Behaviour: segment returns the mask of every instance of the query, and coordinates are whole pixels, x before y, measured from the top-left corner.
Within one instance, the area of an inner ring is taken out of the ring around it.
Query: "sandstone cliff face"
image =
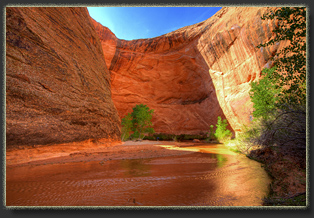
[[[200,50],[209,68],[209,73],[213,81],[217,94],[218,101],[231,125],[235,131],[239,131],[243,128],[243,124],[247,124],[253,111],[252,104],[249,97],[250,83],[259,79],[262,69],[273,66],[271,59],[282,47],[284,43],[276,44],[269,48],[257,48],[258,45],[267,41],[272,37],[272,31],[277,24],[273,21],[262,21],[261,16],[271,8],[245,7],[229,8],[223,8],[213,19],[206,21],[210,26],[199,39],[198,49]]]
[[[250,88],[249,82],[259,79],[261,70],[266,66],[271,66],[270,58],[277,52],[280,45],[275,45],[269,49],[257,49],[256,46],[268,40],[272,34],[272,29],[276,26],[274,22],[263,21],[259,19],[268,8],[229,7],[222,9],[214,16],[203,22],[183,28],[156,38],[127,41],[117,39],[113,33],[107,28],[94,21],[93,23],[101,41],[106,63],[111,75],[112,91],[112,98],[121,118],[125,116],[137,104],[141,103],[146,104],[155,111],[153,122],[156,132],[180,134],[195,134],[208,131],[211,124],[216,124],[218,115],[227,119],[233,131],[240,131],[243,124],[249,122],[252,107],[248,92]]]
[[[110,75],[103,57],[103,53],[100,42],[86,8],[72,8],[52,7],[46,8],[36,7],[32,8],[26,7],[6,7],[6,140],[7,146],[22,145],[31,145],[79,141],[91,138],[105,138],[115,141],[120,140],[120,120],[111,98],[110,83]]]

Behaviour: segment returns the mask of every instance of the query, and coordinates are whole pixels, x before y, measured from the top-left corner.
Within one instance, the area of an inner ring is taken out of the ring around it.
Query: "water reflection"
[[[127,176],[132,176],[136,177],[145,176],[149,176],[151,175],[150,166],[148,163],[149,163],[150,159],[128,159],[124,160],[121,160],[120,163],[122,168],[126,170],[124,173]]]
[[[221,154],[214,154],[210,153],[209,156],[210,158],[218,160],[217,161],[217,167],[219,168],[223,167],[227,160],[227,158]]]
[[[229,152],[219,145],[202,145],[181,148],[173,146],[167,149],[178,149],[192,150],[197,152],[171,156],[167,156],[143,159],[110,160],[102,162],[80,162],[72,163],[21,167],[7,170],[6,192],[7,196],[6,201],[7,205],[36,206],[164,206],[256,206],[261,205],[263,197],[268,193],[268,187],[270,180],[260,164],[245,157]]]

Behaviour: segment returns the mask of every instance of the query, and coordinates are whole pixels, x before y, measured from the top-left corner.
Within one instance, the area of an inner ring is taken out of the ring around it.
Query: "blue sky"
[[[186,26],[201,22],[214,15],[222,7],[87,7],[91,17],[98,22],[107,27],[120,39],[131,40],[135,39],[156,37]]]

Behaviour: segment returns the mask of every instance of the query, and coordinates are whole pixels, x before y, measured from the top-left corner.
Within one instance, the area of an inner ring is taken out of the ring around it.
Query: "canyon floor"
[[[179,155],[188,151],[167,150],[162,147],[156,145],[166,144],[171,145],[175,145],[175,142],[167,141],[130,141],[119,143],[113,143],[106,141],[93,141],[88,140],[83,142],[77,142],[53,145],[45,146],[35,146],[31,147],[27,146],[20,146],[16,148],[12,148],[6,151],[6,164],[8,168],[30,165],[41,165],[74,162],[102,161],[122,159],[151,158],[165,156]],[[180,143],[180,146],[194,146],[193,142],[188,142],[186,143]]]
[[[122,143],[107,143],[100,141],[87,141],[79,143],[71,143],[71,146],[61,145],[40,146],[28,148],[22,147],[8,150],[6,160],[6,206],[12,206],[262,206],[263,198],[267,195],[270,179],[259,163],[229,150],[221,144],[163,141],[143,141],[139,142],[129,141]]]

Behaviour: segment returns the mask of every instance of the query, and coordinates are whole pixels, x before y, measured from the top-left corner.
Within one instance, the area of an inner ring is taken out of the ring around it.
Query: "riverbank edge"
[[[301,169],[293,158],[289,157],[289,155],[283,155],[278,151],[278,147],[272,146],[254,149],[249,152],[242,152],[238,150],[233,147],[228,145],[231,140],[224,143],[227,148],[232,151],[243,154],[245,156],[262,164],[262,166],[268,174],[272,180],[272,181],[269,187],[269,194],[264,198],[263,202],[263,206],[289,206],[301,207],[305,209],[309,206],[308,201],[307,187],[306,185],[307,181],[306,177],[308,168]],[[295,192],[290,193],[291,188],[287,182],[284,177],[289,178],[291,183],[296,187]],[[298,174],[294,173],[296,172],[301,172]]]

